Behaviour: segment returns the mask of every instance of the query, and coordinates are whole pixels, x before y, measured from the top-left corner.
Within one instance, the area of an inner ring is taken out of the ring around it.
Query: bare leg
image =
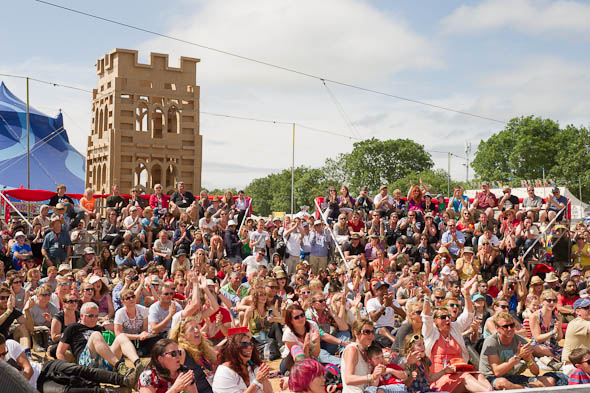
[[[541,385],[538,387],[546,387],[555,386],[556,381],[555,380],[553,377],[543,376],[539,377],[538,376],[538,381]]]
[[[120,359],[123,355],[129,359],[133,363],[139,358],[137,354],[136,348],[126,335],[120,335],[115,338],[113,343],[110,348],[117,358]]]
[[[486,392],[492,390],[490,385],[490,388],[480,383],[473,375],[469,374],[465,374],[463,377],[465,382],[465,388],[470,392]]]
[[[495,380],[494,387],[495,390],[506,390],[519,389],[523,389],[524,387],[520,385],[514,384],[504,378],[499,378]]]
[[[493,387],[484,375],[480,373],[477,378],[478,382],[487,389],[486,392],[494,390],[493,389]]]
[[[99,332],[94,332],[89,338],[87,345],[93,355],[98,354],[110,364],[114,367],[117,363],[120,358],[115,355],[111,350],[111,349],[106,343],[101,333]]]

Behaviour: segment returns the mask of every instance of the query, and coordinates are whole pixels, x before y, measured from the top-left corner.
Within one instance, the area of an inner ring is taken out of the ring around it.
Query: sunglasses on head
[[[418,334],[416,334],[412,336],[410,340],[410,343],[413,343],[419,341],[423,339],[422,335]]]
[[[161,355],[163,356],[170,355],[172,357],[177,357],[181,356],[182,352],[179,350],[171,350],[173,351],[165,352]]]

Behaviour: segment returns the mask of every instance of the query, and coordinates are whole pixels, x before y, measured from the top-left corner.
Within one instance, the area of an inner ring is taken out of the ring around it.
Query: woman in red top
[[[150,208],[154,209],[154,213],[159,216],[162,216],[163,210],[167,210],[169,205],[169,201],[170,197],[162,193],[162,185],[157,183],[154,187],[155,193],[150,196],[149,202]]]

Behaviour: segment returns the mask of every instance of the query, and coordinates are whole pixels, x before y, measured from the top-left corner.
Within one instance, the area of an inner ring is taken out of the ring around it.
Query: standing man
[[[311,234],[311,242],[310,261],[311,270],[314,275],[318,275],[320,271],[325,270],[327,266],[329,249],[329,238],[327,233],[323,227],[323,224],[321,220],[316,220],[314,223],[314,227]]]
[[[62,227],[61,220],[54,216],[51,220],[50,225],[51,231],[45,236],[41,251],[44,257],[44,270],[50,266],[58,266],[62,263],[70,263],[71,245],[71,240],[67,233],[62,231]]]
[[[266,255],[266,248],[270,249],[271,243],[270,236],[268,232],[264,230],[265,223],[264,219],[260,219],[257,224],[257,228],[256,231],[251,232],[250,237],[250,246],[253,253],[257,253],[258,250],[263,249]]]
[[[291,275],[295,273],[296,265],[300,262],[301,248],[300,243],[302,230],[300,222],[300,218],[297,217],[292,221],[287,222],[286,218],[283,235],[286,245],[286,252],[284,260],[288,275]]]

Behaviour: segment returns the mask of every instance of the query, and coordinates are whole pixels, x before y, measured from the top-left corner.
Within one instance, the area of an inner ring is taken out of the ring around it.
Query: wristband
[[[263,384],[255,379],[253,382],[253,384],[257,386],[260,390],[263,390]]]

